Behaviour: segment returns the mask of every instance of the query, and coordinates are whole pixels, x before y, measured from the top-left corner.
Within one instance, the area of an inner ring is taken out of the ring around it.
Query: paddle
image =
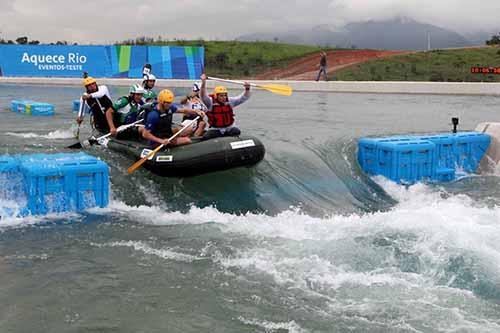
[[[79,140],[81,121],[78,125],[77,131],[75,135],[75,137],[78,141],[75,143],[67,147],[67,148],[72,149],[76,149],[81,148],[81,144]],[[80,96],[80,100],[79,109],[77,115],[78,118],[83,118],[84,114],[84,102],[82,98]]]
[[[292,91],[293,92],[291,87],[287,85],[275,84],[260,84],[250,83],[249,82],[250,86],[266,90],[276,94],[287,96],[288,96],[292,95]],[[237,84],[244,85],[244,82],[217,78],[213,77],[208,77],[206,78],[210,80]]]
[[[144,157],[135,163],[126,170],[129,174],[136,170],[138,168],[147,160],[152,157],[160,150],[164,147],[163,143],[156,148]],[[168,139],[169,143],[172,140],[187,128],[191,126],[191,125],[201,117],[198,116],[188,123],[183,127],[176,133]]]
[[[78,148],[82,148],[82,146],[86,147],[92,145],[96,143],[99,143],[99,141],[108,137],[112,135],[109,133],[104,135],[97,138],[92,137],[87,140],[86,140],[81,143],[79,142],[73,145],[68,147],[69,148],[74,148],[74,149]],[[131,127],[135,126],[144,120],[142,119],[130,124],[119,126],[117,129],[117,133],[121,132]]]
[[[84,105],[84,101],[82,97],[80,97],[79,104],[79,108],[77,116],[78,117],[83,119],[85,106]],[[78,123],[78,128],[76,138],[79,139],[79,136],[81,123],[82,122]]]

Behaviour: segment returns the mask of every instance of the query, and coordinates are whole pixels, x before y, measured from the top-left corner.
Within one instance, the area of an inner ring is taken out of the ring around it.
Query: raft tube
[[[265,148],[259,139],[251,136],[240,136],[236,137],[221,137],[208,140],[192,139],[193,143],[186,145],[174,147],[167,147],[159,152],[142,165],[153,173],[165,177],[187,177],[212,172],[226,170],[238,167],[255,165],[262,160],[265,154]],[[107,147],[112,150],[133,157],[136,161],[148,155],[152,150],[145,142],[141,142],[124,140],[118,140],[114,138],[107,141]]]

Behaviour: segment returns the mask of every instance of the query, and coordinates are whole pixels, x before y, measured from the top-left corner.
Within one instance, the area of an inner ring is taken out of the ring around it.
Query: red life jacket
[[[224,104],[219,104],[214,95],[210,95],[212,102],[212,110],[206,113],[208,118],[208,122],[210,127],[218,128],[231,126],[234,122],[234,114],[232,106],[227,102]]]

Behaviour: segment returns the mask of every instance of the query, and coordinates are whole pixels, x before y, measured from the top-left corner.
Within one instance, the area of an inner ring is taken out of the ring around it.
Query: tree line
[[[38,40],[31,40],[26,36],[22,36],[15,39],[15,40],[0,38],[0,44],[9,44],[28,45],[36,45],[43,44],[45,43],[42,43]],[[78,45],[77,42],[73,43],[66,41],[58,41],[56,42],[52,42],[44,45]]]
[[[500,45],[500,33],[497,35],[493,35],[490,40],[486,41],[486,45],[490,45],[491,46],[496,45]]]

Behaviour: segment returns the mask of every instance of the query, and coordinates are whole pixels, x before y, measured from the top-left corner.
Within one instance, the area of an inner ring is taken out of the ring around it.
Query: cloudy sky
[[[244,34],[259,32],[285,31],[327,24],[334,28],[349,22],[388,19],[398,16],[412,18],[420,22],[433,24],[462,33],[478,31],[500,32],[500,0],[297,0],[138,0],[1,0],[0,23],[0,38],[15,39],[21,35],[44,42],[63,40],[97,44],[118,41],[145,35],[170,39],[177,38],[233,39]]]

